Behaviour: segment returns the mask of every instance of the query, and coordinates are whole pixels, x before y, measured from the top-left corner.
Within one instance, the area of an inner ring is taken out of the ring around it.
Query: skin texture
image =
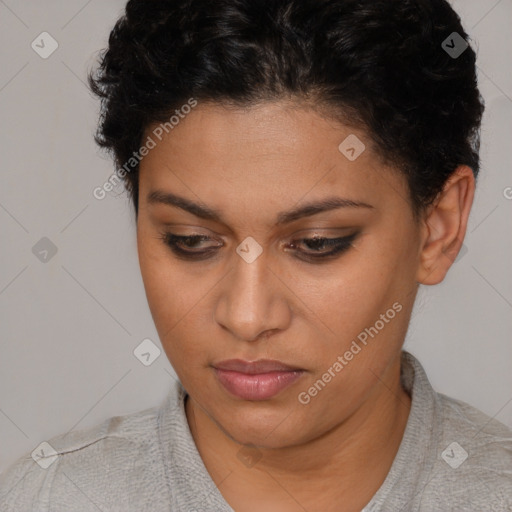
[[[380,160],[365,132],[327,119],[311,109],[281,100],[245,109],[228,108],[217,104],[200,104],[141,161],[137,232],[139,259],[149,305],[166,354],[189,395],[185,407],[191,432],[207,469],[227,501],[236,511],[334,511],[360,511],[384,481],[400,444],[410,408],[410,399],[399,383],[399,355],[407,330],[418,285],[441,282],[462,245],[474,191],[472,170],[462,166],[456,170],[438,201],[416,222],[413,217],[405,178]],[[250,401],[231,396],[217,380],[212,364],[235,358],[247,360],[275,359],[306,371],[297,382],[269,400]],[[395,302],[403,307],[307,405],[297,400],[346,352],[359,333],[374,325]],[[359,232],[349,249],[333,258],[310,263],[298,258],[296,253],[313,251],[302,243],[290,250],[290,241],[316,236],[335,237]],[[177,257],[161,238],[165,230],[180,235],[203,234],[212,239],[191,249],[219,246],[216,253],[205,260],[189,261]],[[332,196],[368,203],[372,208],[342,207],[305,217],[286,225],[275,225],[278,213]],[[147,202],[149,192],[170,192],[222,212],[223,223],[202,219],[177,207]],[[337,148],[349,134],[355,134],[367,147],[355,161],[349,161]],[[250,235],[264,250],[256,260],[248,264],[234,250]]]

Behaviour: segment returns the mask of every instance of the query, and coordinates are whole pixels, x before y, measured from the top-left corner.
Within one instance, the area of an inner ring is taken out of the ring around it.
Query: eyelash
[[[190,251],[182,248],[181,244],[194,243],[211,240],[208,236],[199,234],[184,236],[176,235],[170,232],[162,232],[159,237],[177,256],[188,260],[195,261],[207,259],[214,253],[219,245],[212,247],[202,251]],[[313,261],[323,261],[322,259],[332,258],[343,253],[353,246],[353,242],[360,233],[357,232],[350,235],[342,237],[334,238],[321,237],[305,238],[294,240],[289,245],[296,247],[298,242],[308,244],[320,242],[323,247],[333,247],[332,251],[320,253],[310,253],[304,252],[302,257],[298,258]]]

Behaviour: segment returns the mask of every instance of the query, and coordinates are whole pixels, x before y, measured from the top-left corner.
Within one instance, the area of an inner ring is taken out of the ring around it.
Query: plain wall
[[[113,172],[113,164],[93,143],[99,105],[84,85],[87,70],[93,65],[125,3],[121,0],[13,1],[0,2],[0,39],[2,51],[0,68],[1,158],[0,207],[0,472],[21,455],[34,449],[40,442],[70,430],[94,425],[111,416],[125,414],[160,404],[175,375],[164,354],[150,366],[144,366],[133,356],[133,350],[145,337],[159,343],[146,300],[138,266],[133,212],[125,194],[96,200],[91,193]],[[443,284],[420,289],[405,347],[421,360],[435,389],[469,403],[512,427],[512,268],[512,198],[511,152],[512,118],[512,78],[510,62],[512,14],[512,0],[462,0],[453,2],[477,48],[480,89],[487,103],[482,132],[482,168],[465,244],[467,251],[453,266]],[[43,30],[51,34],[60,46],[48,59],[42,59],[30,46]],[[32,252],[33,246],[45,236],[57,247],[57,253],[44,264]]]

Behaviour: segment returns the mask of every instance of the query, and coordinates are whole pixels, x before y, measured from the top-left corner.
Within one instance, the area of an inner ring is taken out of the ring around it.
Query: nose
[[[276,276],[276,271],[270,268],[266,258],[263,253],[255,261],[248,263],[238,256],[235,260],[233,269],[221,283],[221,288],[215,308],[214,316],[217,323],[232,333],[235,338],[245,341],[254,341],[264,337],[268,337],[272,332],[286,329],[291,321],[291,309],[289,303],[289,291]]]

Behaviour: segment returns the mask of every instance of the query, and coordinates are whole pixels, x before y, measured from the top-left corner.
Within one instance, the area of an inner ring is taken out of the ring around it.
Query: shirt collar
[[[189,512],[199,512],[205,510],[214,510],[218,512],[234,512],[225,500],[210,476],[204,464],[198,451],[189,428],[185,410],[185,398],[188,394],[180,382],[176,380],[162,408],[160,408],[158,420],[158,433],[161,452],[166,475],[166,481],[171,501],[169,510],[185,510]]]
[[[428,483],[428,477],[431,473],[436,460],[437,453],[436,440],[440,435],[441,423],[439,419],[439,412],[438,399],[421,364],[412,354],[402,350],[401,357],[401,379],[402,387],[411,395],[411,407],[406,427],[399,448],[386,479],[362,512],[378,512],[383,510],[383,505],[388,505],[391,496],[395,512],[408,511],[413,500],[421,493]]]

